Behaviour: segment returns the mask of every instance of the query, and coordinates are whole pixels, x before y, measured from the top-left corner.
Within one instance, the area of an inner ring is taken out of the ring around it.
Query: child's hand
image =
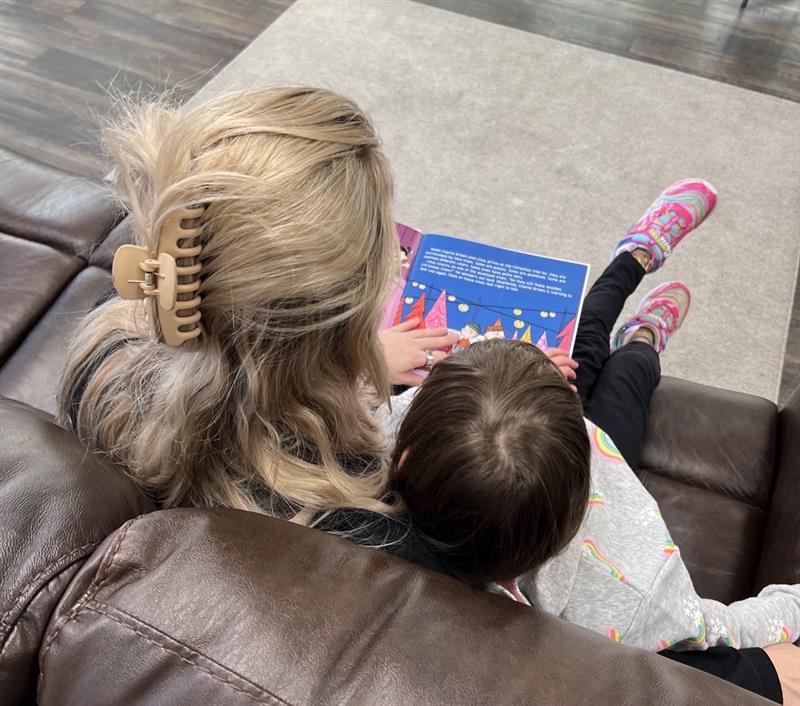
[[[543,351],[558,369],[564,378],[568,381],[577,379],[575,370],[580,366],[577,362],[569,357],[564,351],[558,348],[548,348]],[[569,386],[576,391],[574,384]]]
[[[391,384],[399,384],[417,387],[425,379],[411,371],[425,366],[427,361],[426,349],[433,352],[434,364],[445,358],[448,354],[441,349],[450,347],[459,340],[459,334],[452,334],[445,328],[419,329],[419,319],[412,319],[380,332],[379,338],[387,365]]]

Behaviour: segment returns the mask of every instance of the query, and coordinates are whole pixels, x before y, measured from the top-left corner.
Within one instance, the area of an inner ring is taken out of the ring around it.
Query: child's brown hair
[[[442,552],[456,575],[474,585],[506,580],[535,569],[560,551],[575,536],[586,510],[590,484],[590,446],[579,399],[544,353],[526,343],[502,339],[478,343],[436,365],[416,396],[400,427],[391,463],[396,486],[406,503],[411,519],[421,536]]]

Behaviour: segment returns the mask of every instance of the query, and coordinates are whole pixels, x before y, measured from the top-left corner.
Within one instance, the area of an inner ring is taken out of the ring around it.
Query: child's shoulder
[[[603,430],[589,420],[585,420],[591,446],[591,475],[593,488],[622,496],[635,507],[655,505],[655,501],[650,495],[627,463],[611,437]]]
[[[607,463],[627,465],[624,458],[614,442],[606,432],[589,420],[585,418],[584,419],[591,446],[593,463],[597,459]]]
[[[587,420],[587,430],[592,440],[592,468],[591,493],[588,502],[588,510],[579,534],[574,541],[581,543],[584,562],[606,570],[612,575],[617,573],[628,577],[627,584],[644,593],[649,591],[655,578],[670,555],[677,551],[655,500],[621,456],[609,436],[597,426]]]
[[[374,416],[377,422],[382,435],[390,447],[394,445],[400,424],[413,400],[416,393],[419,389],[418,387],[412,387],[397,395],[392,395],[388,403],[384,403],[373,410]]]

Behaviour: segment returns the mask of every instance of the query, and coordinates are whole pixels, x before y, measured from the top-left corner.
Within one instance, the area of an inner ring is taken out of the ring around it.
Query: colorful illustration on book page
[[[422,235],[419,231],[404,225],[397,223],[396,227],[399,245],[398,254],[398,262],[399,274],[392,281],[382,321],[379,328],[382,330],[401,323],[402,319],[402,297],[408,274],[413,263],[421,241]]]
[[[588,265],[512,251],[445,236],[425,234],[408,275],[394,322],[417,318],[427,327],[446,326],[462,336],[455,348],[463,348],[478,341],[502,338],[521,340],[541,348],[556,347],[571,353],[588,271]]]

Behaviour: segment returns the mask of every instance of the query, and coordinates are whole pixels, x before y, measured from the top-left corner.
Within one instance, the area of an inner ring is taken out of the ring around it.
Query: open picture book
[[[495,338],[518,339],[541,348],[560,348],[571,355],[590,267],[585,264],[511,250],[438,234],[423,234],[399,223],[397,227],[402,261],[401,274],[393,283],[382,323],[382,330],[416,317],[425,328],[445,327],[460,334],[461,338],[454,348],[463,348],[478,341]]]

